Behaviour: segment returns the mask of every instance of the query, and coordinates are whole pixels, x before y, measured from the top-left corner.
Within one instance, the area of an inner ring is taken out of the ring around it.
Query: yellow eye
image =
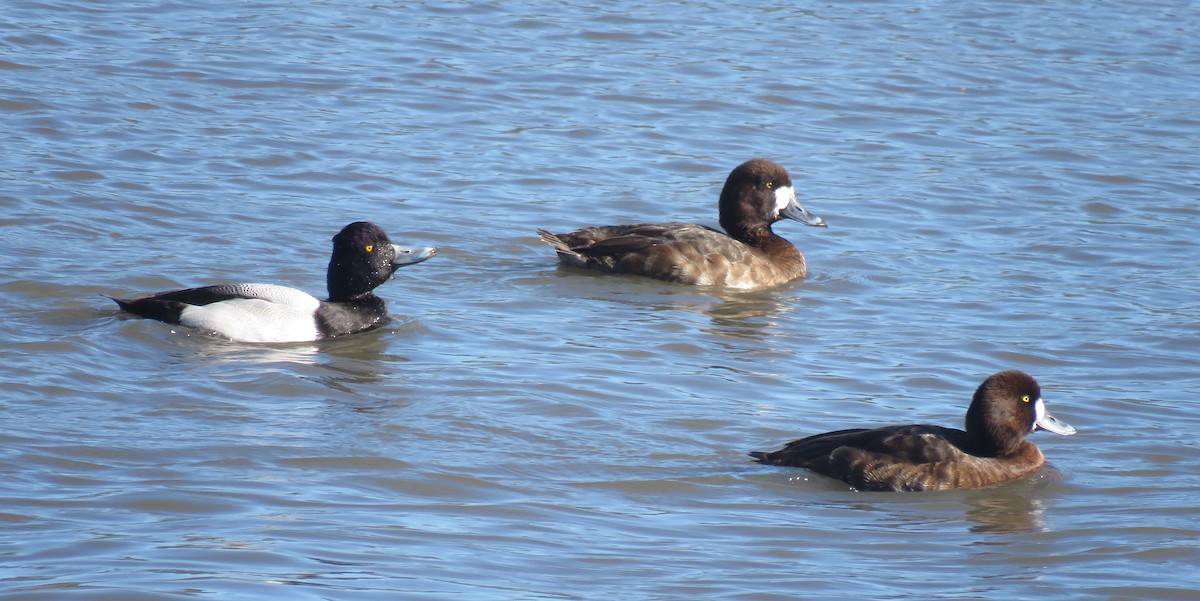
[[[767,182],[763,185],[769,190],[773,189],[775,186],[774,182]]]
[[[365,250],[368,254],[369,253],[373,252],[374,246],[372,245],[367,245],[365,246]],[[1028,400],[1027,398],[1026,396],[1026,400]]]
[[[1023,395],[1022,400],[1023,402],[1028,403],[1030,402],[1030,396],[1028,395]]]

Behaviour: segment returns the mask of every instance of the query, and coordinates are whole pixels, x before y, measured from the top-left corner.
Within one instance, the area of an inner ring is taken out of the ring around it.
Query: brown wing
[[[688,223],[665,223],[583,228],[567,234],[556,234],[540,231],[541,237],[554,247],[562,263],[613,273],[628,273],[681,283],[750,289],[774,286],[806,275],[805,259],[792,245],[781,238],[773,237],[766,239],[762,248],[754,248],[710,227]]]
[[[788,443],[783,449],[770,453],[751,454],[764,463],[802,467],[824,475],[842,480],[861,490],[924,490],[934,488],[959,487],[964,465],[969,465],[974,458],[963,450],[966,432],[937,426],[907,425],[868,429],[850,429],[820,434]]]
[[[607,272],[637,274],[665,280],[687,283],[704,283],[706,255],[715,246],[725,244],[734,254],[747,252],[738,248],[744,246],[718,231],[701,225],[686,223],[665,223],[591,227],[584,228],[565,234],[553,234],[541,231],[542,238],[553,245],[564,263]]]

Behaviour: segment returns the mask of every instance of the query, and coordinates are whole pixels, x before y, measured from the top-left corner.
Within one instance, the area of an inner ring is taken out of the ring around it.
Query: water
[[[1200,10],[1191,3],[853,2],[735,6],[724,3],[308,3],[70,2],[8,2],[0,13],[1,348],[0,593],[7,599],[819,599],[1192,599],[1199,584],[1199,281]],[[755,465],[744,453],[831,428],[904,422],[960,424],[972,389],[991,371],[1021,368],[1040,378],[1050,410],[1081,432],[1073,438],[1034,434],[1053,467],[1000,489],[929,494],[863,494],[801,471]],[[787,165],[806,206],[831,224],[826,231],[783,222],[776,229],[807,253],[811,278],[773,291],[732,295],[558,268],[533,229],[655,220],[716,221],[715,198],[728,170],[755,155]],[[321,292],[330,236],[358,218],[380,222],[399,244],[440,246],[442,253],[379,289],[397,315],[385,329],[317,345],[243,346],[119,314],[101,294],[123,295],[228,281],[267,281]]]

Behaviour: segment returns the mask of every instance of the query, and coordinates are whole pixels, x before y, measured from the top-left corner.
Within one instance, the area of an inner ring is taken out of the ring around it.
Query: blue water
[[[0,12],[0,319],[0,595],[7,599],[972,599],[1192,599],[1200,585],[1200,408],[1200,77],[1200,7],[1183,1],[1129,3],[884,2],[788,3],[303,3],[65,2],[8,2]],[[928,494],[865,494],[800,470],[755,465],[744,453],[833,428],[919,422],[959,426],[972,390],[989,373],[1014,367],[1037,376],[1051,412],[1080,430],[1073,438],[1033,434],[1051,465],[1037,475],[996,489]],[[809,279],[765,292],[729,294],[561,268],[533,229],[673,219],[715,224],[717,194],[729,169],[756,155],[788,166],[805,207],[829,221],[829,229],[776,226],[808,256]],[[384,329],[316,345],[245,346],[122,314],[104,297],[223,282],[266,281],[322,293],[331,235],[359,218],[380,223],[397,243],[442,249],[378,289],[396,315]]]

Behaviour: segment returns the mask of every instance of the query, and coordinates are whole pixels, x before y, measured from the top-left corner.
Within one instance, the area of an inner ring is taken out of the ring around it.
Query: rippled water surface
[[[1200,9],[1193,2],[1025,2],[643,3],[69,2],[8,2],[0,13],[0,408],[0,597],[16,599],[965,599],[1192,599],[1200,585],[1200,268]],[[1011,485],[971,492],[869,495],[799,470],[755,465],[744,453],[824,430],[909,421],[959,426],[972,390],[987,374],[1009,367],[1034,373],[1054,414],[1080,430],[1073,438],[1034,434],[1052,467]],[[831,227],[776,226],[809,257],[810,279],[765,292],[729,294],[560,268],[533,229],[668,219],[715,223],[717,193],[729,169],[756,155],[787,165],[805,204]],[[440,246],[441,254],[380,288],[396,316],[385,328],[319,345],[244,346],[122,314],[104,297],[229,281],[268,281],[321,293],[331,235],[359,218],[381,223],[399,244]]]

